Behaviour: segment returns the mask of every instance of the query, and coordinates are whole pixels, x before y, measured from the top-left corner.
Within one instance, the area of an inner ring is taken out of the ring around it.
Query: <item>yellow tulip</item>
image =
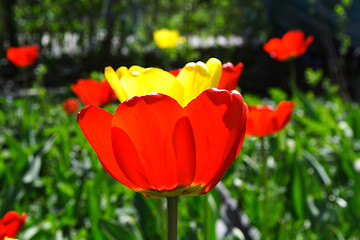
[[[171,30],[164,28],[154,32],[153,35],[155,42],[158,47],[163,49],[170,48],[175,48],[178,43],[182,43],[185,42],[185,38],[180,36],[179,31],[175,30]]]
[[[180,72],[177,77],[159,68],[144,68],[137,66],[133,66],[128,69],[125,67],[121,67],[116,70],[116,73],[112,67],[107,67],[105,70],[105,77],[114,91],[121,103],[132,96],[143,95],[154,92],[163,93],[177,100],[180,105],[184,107],[193,99],[206,89],[216,87],[220,79],[222,70],[222,64],[217,58],[211,58],[205,63],[199,61],[198,63],[191,62],[185,65]]]

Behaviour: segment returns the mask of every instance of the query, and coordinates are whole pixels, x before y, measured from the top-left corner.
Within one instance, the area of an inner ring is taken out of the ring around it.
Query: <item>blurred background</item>
[[[292,100],[295,104],[290,123],[280,133],[264,138],[267,165],[259,161],[261,145],[258,137],[246,137],[239,156],[225,174],[220,185],[205,196],[179,198],[179,239],[260,239],[261,228],[267,223],[268,231],[264,239],[340,239],[360,240],[360,120],[360,0],[145,0],[0,0],[0,217],[10,210],[27,213],[27,220],[17,237],[22,240],[143,239],[165,239],[166,208],[164,201],[146,198],[115,181],[101,166],[95,153],[86,140],[78,125],[75,113],[86,104],[76,101],[73,113],[64,112],[62,101],[75,95],[70,86],[80,78],[104,79],[103,68],[138,65],[145,67],[157,67],[167,70],[180,68],[190,61],[206,61],[213,56],[222,62],[245,63],[237,86],[248,105],[265,104],[275,107],[281,100]],[[314,40],[303,55],[293,60],[299,93],[296,97],[291,95],[289,62],[274,61],[262,48],[270,38],[281,37],[291,29],[300,29],[308,36],[313,34]],[[7,59],[6,52],[10,46],[40,45],[39,55],[35,63],[25,68],[17,67]],[[162,28],[177,29],[187,42],[170,49],[159,49],[153,38],[153,32]],[[268,199],[270,216],[266,217],[262,210],[264,195],[261,173],[265,167],[268,174]],[[113,114],[119,102],[102,107]]]
[[[359,74],[360,38],[359,28],[360,22],[360,2],[356,0],[308,0],[304,1],[298,0],[291,1],[279,0],[217,0],[161,1],[91,0],[81,1],[53,0],[1,0],[0,20],[0,80],[2,85],[13,84],[17,71],[5,58],[6,49],[11,46],[38,44],[42,47],[40,60],[47,70],[43,82],[46,87],[63,86],[94,71],[102,72],[105,66],[130,66],[136,64],[142,66],[156,66],[169,70],[182,67],[187,62],[200,60],[204,61],[213,56],[223,61],[244,62],[246,69],[239,84],[244,91],[266,95],[266,89],[274,86],[286,89],[288,85],[284,79],[288,74],[288,69],[283,63],[272,60],[262,49],[262,44],[272,37],[281,37],[287,30],[300,29],[307,35],[314,35],[315,41],[305,55],[296,61],[297,68],[302,69],[309,67],[315,69],[324,68],[324,76],[330,77],[332,82],[339,86],[341,95],[348,99],[360,100],[359,86],[360,82]],[[187,39],[187,43],[167,51],[162,51],[157,48],[152,38],[153,32],[163,27],[178,30]],[[299,84],[302,89],[308,89],[309,85],[301,79]]]

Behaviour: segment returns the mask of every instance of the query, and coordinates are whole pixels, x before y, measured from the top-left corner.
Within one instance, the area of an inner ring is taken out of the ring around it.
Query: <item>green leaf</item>
[[[23,177],[23,182],[28,184],[34,181],[39,178],[39,175],[41,167],[41,159],[39,156],[33,157],[35,156],[31,155],[29,157],[29,168],[28,170]]]
[[[314,168],[318,174],[320,178],[324,184],[326,186],[332,185],[331,184],[331,180],[328,175],[324,168],[323,167],[317,160],[315,157],[305,150],[303,150],[302,153],[304,157]]]
[[[138,236],[137,236],[132,232],[130,227],[122,225],[117,222],[113,220],[107,220],[101,219],[99,223],[100,224],[100,228],[106,236],[108,240],[109,239],[118,240],[118,239],[125,240],[139,240]]]
[[[291,188],[292,198],[293,203],[296,215],[300,218],[304,218],[304,200],[303,202],[304,196],[303,183],[301,175],[301,170],[299,167],[295,167],[293,170],[293,179]]]
[[[158,199],[151,199],[144,196],[140,194],[135,194],[134,203],[136,209],[137,209],[139,216],[139,221],[141,230],[142,228],[144,238],[147,239],[161,239],[160,233],[161,233],[160,225],[159,218],[160,220],[159,211],[159,206]]]

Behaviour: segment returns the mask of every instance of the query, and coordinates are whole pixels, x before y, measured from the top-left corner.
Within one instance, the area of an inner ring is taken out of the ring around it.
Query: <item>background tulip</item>
[[[140,192],[149,197],[168,197],[188,195],[192,196],[206,193],[216,186],[227,169],[235,159],[239,152],[244,138],[247,113],[244,102],[240,94],[236,91],[229,92],[224,90],[208,89],[183,108],[172,98],[166,95],[155,93],[131,98],[120,105],[114,115],[92,105],[85,107],[78,115],[79,124],[85,136],[97,154],[101,163],[111,176],[134,191]]]
[[[0,221],[0,239],[2,239],[6,237],[14,238],[23,225],[25,221],[26,217],[25,213],[20,214],[14,211],[8,211]]]
[[[278,105],[276,109],[274,109],[270,106],[264,105],[253,106],[249,106],[248,120],[246,132],[246,135],[251,136],[255,135],[256,136],[264,137],[264,136],[276,133],[282,129],[290,120],[292,111],[294,106],[294,103],[286,101],[281,101]]]
[[[304,54],[310,44],[314,40],[313,36],[309,36],[305,39],[304,33],[300,30],[293,30],[287,32],[281,39],[277,38],[271,38],[268,42],[264,44],[264,50],[269,53],[271,57],[279,61],[285,61],[291,58],[295,58],[300,56]]]
[[[153,33],[153,37],[157,46],[162,49],[173,48],[179,43],[183,43],[185,40],[185,38],[180,36],[180,35],[179,31],[175,30],[171,30],[164,28],[159,30],[158,30]]]
[[[92,104],[99,106],[104,106],[113,102],[116,100],[116,96],[114,92],[107,81],[104,80],[100,82],[92,79],[79,79],[76,84],[72,84],[71,87],[72,91],[76,94],[85,105]]]
[[[63,101],[63,108],[64,112],[68,114],[72,114],[76,113],[78,108],[79,108],[80,103],[79,102],[76,98],[69,98]]]
[[[8,60],[18,67],[26,67],[32,65],[37,59],[39,52],[39,46],[37,45],[31,45],[31,46],[11,47],[8,49],[6,53]]]

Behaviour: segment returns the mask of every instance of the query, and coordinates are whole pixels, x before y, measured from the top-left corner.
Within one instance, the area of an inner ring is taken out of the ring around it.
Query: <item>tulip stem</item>
[[[262,239],[266,239],[265,238],[267,235],[268,212],[267,202],[268,198],[268,190],[267,183],[268,179],[267,172],[267,159],[265,149],[265,141],[264,137],[261,137],[261,153],[262,167],[263,187],[263,192],[264,196],[263,201],[263,214],[264,214],[262,226]]]
[[[290,64],[290,86],[293,98],[295,97],[297,90],[297,86],[296,81],[297,83],[296,74],[296,69],[294,60],[291,60],[289,64]]]
[[[169,197],[167,198],[168,214],[168,240],[176,240],[177,238],[177,212],[178,198],[177,196],[175,197]]]

